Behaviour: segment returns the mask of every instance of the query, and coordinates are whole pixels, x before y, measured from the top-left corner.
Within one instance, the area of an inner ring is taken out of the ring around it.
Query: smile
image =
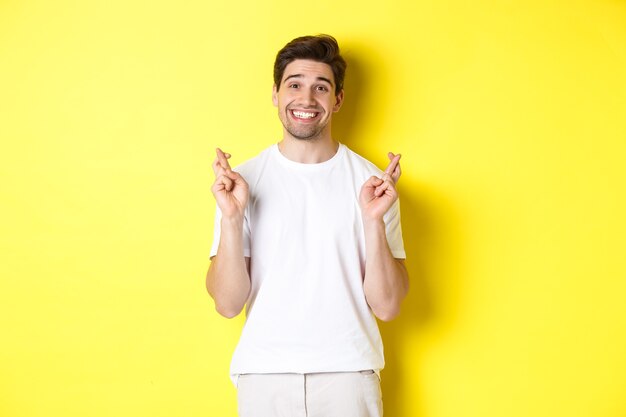
[[[315,117],[319,114],[318,112],[314,112],[296,111],[292,110],[291,113],[295,118],[300,119],[311,119]]]

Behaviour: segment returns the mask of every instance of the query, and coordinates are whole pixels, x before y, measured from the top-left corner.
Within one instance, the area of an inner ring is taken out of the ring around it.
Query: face
[[[286,66],[279,90],[274,85],[273,94],[273,103],[278,109],[279,117],[285,129],[285,133],[296,139],[305,140],[312,140],[326,136],[330,138],[330,125],[332,114],[338,111],[343,101],[343,90],[335,96],[335,82],[331,67],[327,64],[309,60],[294,60]]]

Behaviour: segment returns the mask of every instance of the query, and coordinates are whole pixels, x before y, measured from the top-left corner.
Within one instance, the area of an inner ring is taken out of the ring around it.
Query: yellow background
[[[382,167],[388,150],[403,153],[402,212],[412,289],[398,320],[382,325],[388,364],[382,375],[386,414],[390,417],[626,417],[626,168],[626,1],[360,1],[270,2],[49,1],[1,0],[0,5],[0,416],[13,417],[236,416],[235,391],[228,378],[228,365],[244,318],[229,321],[218,316],[203,285],[212,235],[214,203],[210,194],[212,150],[218,145],[232,153],[236,165],[280,139],[281,127],[270,99],[274,54],[289,40],[302,34],[329,33],[337,37],[348,61],[345,108],[336,116],[335,137]]]

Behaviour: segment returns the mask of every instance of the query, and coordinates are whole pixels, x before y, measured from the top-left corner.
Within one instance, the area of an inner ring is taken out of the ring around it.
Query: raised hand
[[[216,157],[212,165],[216,177],[211,190],[222,213],[222,217],[231,218],[237,217],[242,219],[248,199],[248,185],[240,174],[232,170],[228,162],[231,155],[223,152],[220,148],[216,148]]]
[[[381,178],[374,176],[370,177],[362,186],[359,198],[359,202],[364,220],[382,220],[384,215],[394,202],[397,200],[398,196],[395,186],[401,174],[401,170],[399,162],[401,155],[389,152],[388,157],[390,161]]]

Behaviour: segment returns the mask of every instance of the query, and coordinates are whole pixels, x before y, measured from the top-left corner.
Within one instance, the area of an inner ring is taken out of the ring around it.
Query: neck
[[[324,162],[330,159],[336,154],[339,144],[330,137],[325,139],[321,138],[306,140],[296,139],[286,135],[278,145],[280,152],[287,158],[295,162],[307,164],[312,164]]]

